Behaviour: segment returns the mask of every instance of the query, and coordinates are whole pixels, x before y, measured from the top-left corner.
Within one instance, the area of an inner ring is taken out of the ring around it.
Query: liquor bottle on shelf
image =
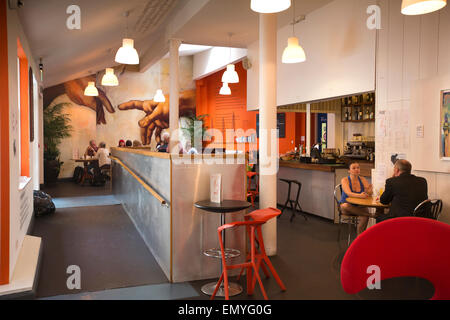
[[[374,119],[374,111],[375,110],[371,109],[369,119],[372,120]]]
[[[361,108],[360,107],[358,114],[358,120],[363,120],[363,112]]]
[[[345,118],[344,116],[345,121],[348,121],[349,119],[349,113],[347,108],[345,112]]]
[[[369,108],[367,108],[366,111],[364,118],[364,120],[369,120],[370,117],[369,112]]]

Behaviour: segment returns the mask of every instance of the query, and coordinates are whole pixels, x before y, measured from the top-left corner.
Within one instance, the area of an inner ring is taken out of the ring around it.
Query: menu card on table
[[[210,177],[210,201],[214,203],[221,203],[223,198],[222,195],[222,179],[221,174],[212,174]]]

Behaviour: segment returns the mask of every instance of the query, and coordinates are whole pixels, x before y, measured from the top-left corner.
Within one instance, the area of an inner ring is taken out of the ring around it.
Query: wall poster
[[[441,99],[440,122],[440,160],[450,160],[450,139],[449,135],[450,107],[450,89],[441,91]]]

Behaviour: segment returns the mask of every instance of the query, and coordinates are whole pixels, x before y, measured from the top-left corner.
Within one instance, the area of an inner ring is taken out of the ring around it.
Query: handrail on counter
[[[139,177],[129,168],[118,158],[113,156],[110,156],[110,158],[118,163],[125,169],[150,193],[161,203],[161,206],[169,207],[169,204],[152,188]]]

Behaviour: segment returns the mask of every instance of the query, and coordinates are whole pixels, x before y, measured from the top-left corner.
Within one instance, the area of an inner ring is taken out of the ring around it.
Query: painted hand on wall
[[[152,136],[154,135],[156,143],[160,143],[162,130],[169,128],[169,97],[167,94],[165,103],[157,103],[152,100],[134,100],[118,105],[119,110],[135,110],[133,109],[144,111],[146,115],[138,123],[141,134],[141,140],[143,145],[150,145]],[[179,116],[182,117],[191,114],[195,114],[195,90],[190,90],[180,93],[179,102]]]
[[[90,108],[96,112],[96,124],[106,124],[104,107],[109,113],[114,113],[115,111],[111,103],[103,90],[97,87],[99,93],[99,97],[90,97],[84,95],[84,91],[89,81],[95,81],[96,76],[90,76],[81,79],[73,80],[64,83],[50,88],[45,89],[44,96],[44,105],[47,106],[56,98],[61,95],[66,94],[72,102],[76,103],[76,104]]]

